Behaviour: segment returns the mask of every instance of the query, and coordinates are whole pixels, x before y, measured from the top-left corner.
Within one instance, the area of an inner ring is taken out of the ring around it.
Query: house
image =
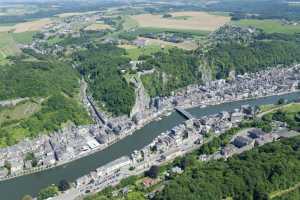
[[[131,163],[131,161],[128,156],[124,156],[107,164],[101,167],[96,170],[99,176],[104,175],[112,174],[114,172],[118,170],[123,167],[129,166]]]
[[[54,165],[56,162],[55,156],[54,155],[50,155],[45,157],[44,158],[42,162],[43,162],[43,165],[48,166]]]
[[[32,161],[30,160],[25,161],[25,162],[24,166],[25,164],[25,169],[29,169],[32,168]]]
[[[9,172],[7,168],[0,168],[0,178],[3,178],[7,176]]]
[[[233,123],[237,123],[242,121],[243,119],[243,113],[239,112],[234,112],[231,114],[230,121]]]
[[[76,184],[77,188],[78,188],[89,183],[91,181],[90,177],[86,175],[86,176],[81,177],[76,180]]]
[[[222,147],[221,154],[222,155],[226,158],[227,158],[234,154],[235,150],[236,149],[234,145],[230,144],[225,147],[223,149]]]
[[[150,178],[148,178],[148,177],[143,180],[143,185],[147,188],[152,186],[158,182],[154,179]]]
[[[252,129],[248,131],[249,135],[249,137],[252,137],[250,138],[255,139],[263,137],[266,133],[261,130],[262,129],[254,128],[256,129]]]
[[[11,166],[11,167],[10,169],[12,174],[17,173],[23,170],[23,162],[18,160],[13,160],[9,162]]]
[[[96,136],[96,139],[100,144],[104,144],[109,142],[109,136],[106,134],[100,134]]]
[[[230,116],[229,112],[225,111],[221,111],[223,112],[219,112],[221,113],[219,114],[221,118],[221,119],[226,120],[227,120],[231,117]]]
[[[241,136],[239,136],[235,138],[233,142],[233,143],[236,147],[241,148],[250,144],[251,144],[252,140],[248,138]]]
[[[176,166],[177,167],[173,167],[171,170],[172,173],[177,174],[182,174],[183,172],[183,171],[180,167]]]
[[[241,108],[242,112],[249,116],[254,116],[255,114],[255,108],[253,106],[247,105],[242,105]]]
[[[202,161],[207,161],[209,158],[209,156],[205,154],[201,155],[200,155],[198,159]]]
[[[137,39],[133,41],[133,44],[139,47],[145,47],[147,42],[145,39]]]
[[[273,133],[274,134],[270,133],[267,133],[262,136],[262,137],[255,139],[255,145],[260,146],[270,142],[272,142],[278,139],[280,137],[277,134]]]
[[[90,149],[97,149],[95,148],[99,147],[99,143],[93,138],[88,138],[87,141],[87,145],[88,145]]]

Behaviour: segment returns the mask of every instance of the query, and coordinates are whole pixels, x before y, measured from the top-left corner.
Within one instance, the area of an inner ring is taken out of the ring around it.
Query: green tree
[[[52,197],[56,196],[58,193],[58,187],[54,185],[52,185],[48,187],[41,190],[38,194],[38,195],[37,199],[40,200],[44,200],[49,198]]]
[[[65,191],[69,189],[70,189],[70,185],[68,181],[64,179],[60,181],[58,185],[58,189],[61,191]]]
[[[26,195],[21,199],[24,200],[33,200],[33,199],[30,195]]]
[[[158,177],[159,173],[159,167],[155,165],[154,165],[152,166],[151,166],[149,170],[145,172],[145,175],[149,177],[154,179]]]
[[[126,200],[146,200],[143,193],[139,192],[131,192],[127,195]]]

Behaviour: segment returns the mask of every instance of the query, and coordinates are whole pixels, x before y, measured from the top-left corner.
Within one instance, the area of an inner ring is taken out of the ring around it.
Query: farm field
[[[178,30],[209,31],[214,31],[219,27],[229,22],[231,17],[224,16],[220,16],[215,14],[211,14],[204,12],[175,12],[170,14],[172,15],[172,18],[165,18],[161,15],[144,14],[140,15],[132,16],[133,19],[138,22],[139,27],[146,28],[153,28],[174,29]]]
[[[96,13],[98,11],[91,11],[87,12],[69,12],[56,15],[56,16],[61,18],[73,16],[78,16],[83,15]]]
[[[93,31],[102,30],[111,29],[112,27],[106,24],[99,23],[95,23],[93,24],[92,24],[86,27],[85,30],[89,30]]]
[[[19,16],[21,15],[34,13],[39,11],[39,9],[38,7],[34,5],[18,4],[13,4],[15,5],[1,6],[0,7],[0,16]]]
[[[248,26],[252,26],[263,30],[267,33],[280,33],[289,34],[300,33],[300,25],[290,25],[284,24],[281,22],[277,20],[261,20],[248,19],[244,20],[240,20],[232,23],[234,24],[246,27]]]
[[[16,33],[12,33],[12,36],[16,43],[24,44],[28,44],[32,42],[33,38],[33,36],[37,33],[34,31],[30,31],[28,32]]]
[[[30,32],[34,31],[38,31],[42,29],[45,26],[52,23],[53,22],[49,19],[45,18],[46,19],[42,19],[28,22],[20,23],[16,24],[12,26],[0,26],[0,32],[4,32],[13,31],[15,33]]]

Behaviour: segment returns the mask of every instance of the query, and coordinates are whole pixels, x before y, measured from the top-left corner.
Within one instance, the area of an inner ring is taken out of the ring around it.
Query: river
[[[36,196],[40,189],[59,182],[60,180],[65,179],[69,181],[73,181],[77,178],[84,175],[101,166],[124,155],[130,155],[135,150],[140,149],[150,143],[159,134],[177,125],[185,120],[182,116],[175,112],[174,111],[171,115],[164,117],[159,121],[154,121],[150,123],[130,136],[116,143],[104,150],[64,165],[34,174],[28,175],[5,181],[0,182],[0,200],[20,200],[25,194],[29,194],[33,196]],[[272,96],[258,99],[232,102],[218,105],[210,106],[203,108],[195,108],[187,109],[193,116],[198,117],[215,114],[221,111],[230,111],[245,104],[255,105],[259,105],[275,103],[281,98],[284,98],[288,100],[295,100],[300,98],[300,92],[294,93],[278,96]]]

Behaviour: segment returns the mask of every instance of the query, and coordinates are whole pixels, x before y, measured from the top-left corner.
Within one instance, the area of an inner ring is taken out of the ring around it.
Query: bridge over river
[[[187,119],[192,119],[195,118],[191,115],[193,114],[191,114],[182,108],[178,107],[176,107],[175,110],[180,114]]]

